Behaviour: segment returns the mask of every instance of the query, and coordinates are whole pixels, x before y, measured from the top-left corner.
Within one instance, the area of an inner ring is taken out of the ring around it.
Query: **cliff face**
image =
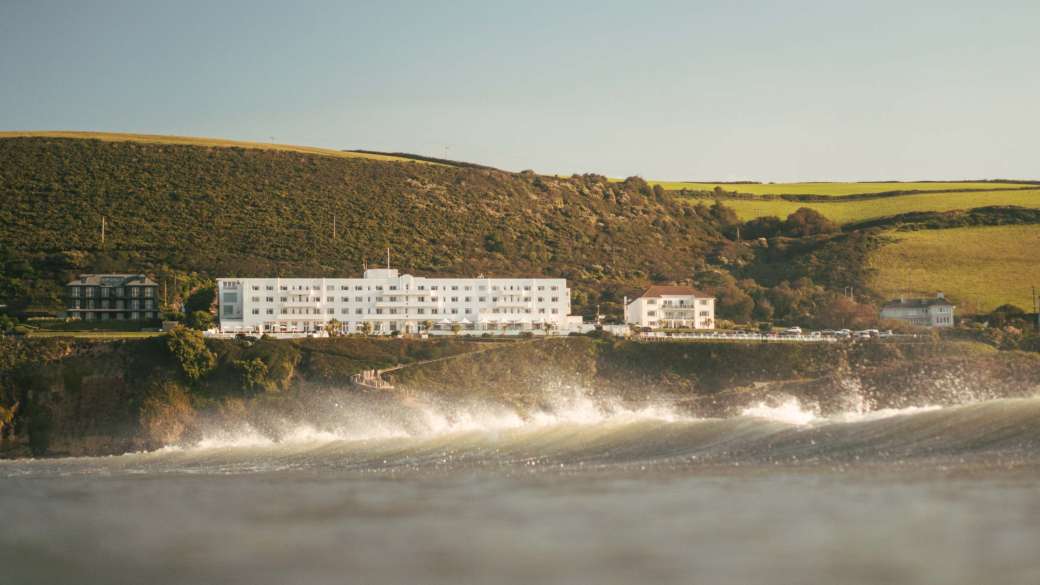
[[[578,386],[588,393],[614,396],[637,403],[669,398],[702,416],[730,416],[752,403],[792,397],[825,413],[857,409],[900,408],[910,406],[954,404],[967,400],[1032,395],[1040,391],[1040,355],[1017,352],[998,352],[977,344],[949,343],[782,344],[744,343],[658,343],[571,338],[506,348],[494,354],[476,354],[455,360],[402,370],[398,375],[401,389],[459,396],[501,396],[514,403],[527,404],[563,387]]]
[[[794,398],[823,412],[959,403],[971,399],[1033,395],[1040,391],[1040,354],[995,351],[970,343],[862,344],[655,343],[572,337],[511,343],[361,339],[244,342],[207,340],[206,346],[214,355],[213,367],[198,381],[188,381],[163,339],[109,343],[63,340],[0,340],[0,457],[116,454],[194,440],[204,428],[225,428],[244,423],[277,436],[280,421],[321,424],[333,409],[345,404],[388,413],[411,401],[438,401],[447,406],[472,401],[495,402],[525,412],[551,402],[556,395],[576,392],[638,403],[664,400],[701,416],[731,416],[750,404]],[[347,383],[352,372],[401,364],[414,364],[392,373],[395,390],[361,394]]]

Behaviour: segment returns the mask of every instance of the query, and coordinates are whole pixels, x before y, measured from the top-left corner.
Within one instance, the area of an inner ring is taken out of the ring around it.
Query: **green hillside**
[[[1040,188],[1040,183],[1023,181],[949,181],[891,182],[811,182],[789,183],[728,183],[651,181],[652,184],[659,184],[666,190],[713,191],[717,188],[727,192],[756,195],[792,196],[803,195],[837,197],[886,193],[900,193],[942,191],[987,191],[1035,187]]]
[[[1040,225],[1017,225],[1013,226],[988,226],[894,232],[887,234],[892,240],[871,255],[870,263],[876,270],[873,287],[890,298],[905,294],[930,296],[941,290],[959,304],[959,311],[967,313],[986,312],[1006,303],[1014,304],[1028,311],[1032,310],[1032,286],[1040,286]]]
[[[721,198],[727,206],[735,210],[740,218],[746,220],[763,216],[784,218],[803,206],[815,209],[839,224],[859,222],[871,219],[913,212],[961,210],[981,207],[1010,205],[1031,208],[1040,208],[1040,189],[1024,189],[1020,186],[1014,189],[923,193],[916,193],[886,197],[855,199],[838,197],[821,201],[793,201],[782,199],[748,198]],[[691,203],[711,203],[712,198],[689,197]]]
[[[329,156],[292,150],[172,143],[44,137],[0,138],[0,264],[4,273],[0,296],[13,306],[57,306],[60,282],[79,271],[145,271],[183,283],[194,272],[200,277],[270,275],[347,275],[360,273],[364,261],[379,262],[390,246],[397,265],[415,273],[446,275],[556,275],[575,282],[577,309],[589,309],[598,299],[609,303],[655,279],[687,279],[692,262],[721,237],[712,220],[638,179],[614,184],[596,175],[563,179],[499,171],[356,156]],[[104,246],[99,239],[102,216],[107,226]]]

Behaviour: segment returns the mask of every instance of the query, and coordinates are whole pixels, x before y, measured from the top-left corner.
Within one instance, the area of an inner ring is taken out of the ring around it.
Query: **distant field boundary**
[[[672,190],[671,193],[695,199],[769,200],[780,200],[796,202],[817,202],[836,203],[857,201],[874,200],[912,195],[1004,191],[1023,191],[1034,190],[1040,187],[1040,182],[1034,183],[1021,182],[1017,183],[1004,182],[994,184],[1017,185],[1021,186],[987,189],[977,188],[931,190],[903,190],[843,195],[794,194],[756,194],[736,192],[693,191],[688,189]]]
[[[848,232],[874,228],[901,231],[911,231],[933,229],[950,229],[966,227],[1040,224],[1040,210],[1015,206],[989,206],[963,210],[956,210],[943,212],[933,211],[911,212],[842,225],[842,230]]]
[[[409,162],[423,164],[438,164],[420,159],[371,152],[340,150],[326,148],[258,142],[229,140],[216,138],[120,133],[64,131],[0,131],[0,139],[41,138],[85,140],[96,140],[104,142],[130,142],[146,144],[161,144],[224,148],[235,148],[289,152],[342,158],[378,160],[392,162]]]

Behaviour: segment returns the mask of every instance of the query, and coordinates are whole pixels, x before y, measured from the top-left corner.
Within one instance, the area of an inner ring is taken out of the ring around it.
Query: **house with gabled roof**
[[[715,297],[688,286],[674,285],[652,285],[633,301],[625,303],[625,323],[648,328],[676,328],[713,329],[715,325]]]
[[[954,325],[954,314],[955,306],[946,299],[943,293],[939,292],[934,298],[902,298],[890,301],[883,305],[880,315],[882,319],[899,320],[916,326],[931,327],[950,327]]]

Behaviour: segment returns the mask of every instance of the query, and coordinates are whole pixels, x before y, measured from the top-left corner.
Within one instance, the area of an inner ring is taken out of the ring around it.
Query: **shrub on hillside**
[[[177,361],[182,372],[188,380],[194,382],[199,380],[212,370],[216,363],[216,359],[213,353],[207,348],[201,332],[181,326],[177,326],[167,334],[167,348]]]

